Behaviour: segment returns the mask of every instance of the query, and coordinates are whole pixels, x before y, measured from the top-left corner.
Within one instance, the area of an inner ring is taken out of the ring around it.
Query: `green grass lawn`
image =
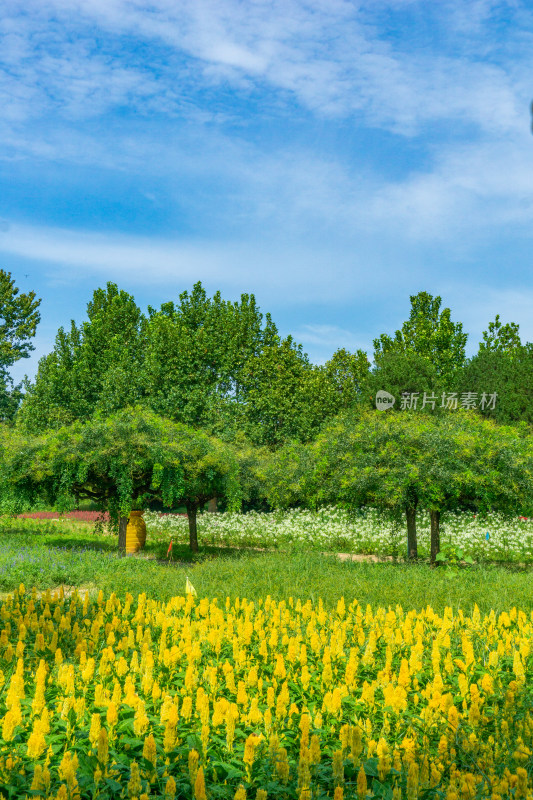
[[[144,592],[151,598],[162,600],[184,593],[187,574],[200,596],[227,598],[246,597],[255,601],[269,594],[276,599],[322,600],[326,607],[333,608],[342,595],[347,603],[355,599],[362,605],[402,607],[419,610],[429,605],[439,613],[447,606],[470,613],[476,603],[482,612],[507,610],[514,606],[529,611],[533,610],[533,594],[531,590],[531,571],[491,566],[478,566],[461,570],[453,578],[443,569],[432,569],[426,564],[363,563],[341,562],[335,557],[306,551],[261,552],[232,548],[205,547],[194,557],[185,545],[174,546],[172,562],[165,561],[167,540],[155,539],[148,542],[145,550],[136,556],[121,558],[116,554],[116,536],[94,533],[93,524],[68,521],[4,520],[0,521],[0,591],[5,594],[23,582],[27,588],[47,589],[61,585],[87,587],[96,593],[100,588],[107,594],[113,592],[122,597],[128,592],[135,596]]]

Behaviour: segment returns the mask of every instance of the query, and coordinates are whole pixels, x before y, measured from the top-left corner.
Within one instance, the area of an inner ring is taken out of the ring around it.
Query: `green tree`
[[[150,307],[146,335],[145,379],[148,401],[154,410],[171,418],[194,426],[207,428],[221,435],[235,435],[234,417],[236,408],[242,400],[244,374],[261,349],[277,338],[277,330],[268,313],[264,322],[253,295],[242,294],[239,302],[224,301],[218,291],[211,299],[199,281],[190,293],[184,291],[179,297],[179,304],[164,303],[158,312]]]
[[[397,520],[404,516],[407,526],[407,550],[409,558],[418,558],[416,527],[416,516],[422,485],[420,470],[420,452],[425,429],[434,422],[431,418],[406,412],[398,415],[368,411],[359,414],[352,411],[340,416],[327,425],[312,447],[314,455],[315,471],[312,484],[314,488],[313,502],[320,504],[339,503],[353,509],[373,505]]]
[[[397,398],[393,409],[398,411],[401,407],[401,398],[404,393],[417,395],[417,409],[422,411],[424,394],[429,398],[434,395],[438,382],[437,370],[433,362],[426,357],[415,352],[403,352],[387,351],[380,356],[376,364],[367,376],[364,386],[364,397],[366,406],[375,408],[375,398],[378,390],[385,390]],[[433,411],[432,405],[428,403],[425,407],[426,411]],[[435,410],[439,408],[440,398],[435,401]]]
[[[514,424],[521,421],[533,424],[533,343],[528,343],[509,349],[501,347],[480,348],[479,352],[467,362],[458,380],[458,387],[461,392],[471,392],[475,394],[477,407],[481,415],[492,419],[502,424]]]
[[[252,295],[242,295],[239,303],[224,301],[218,292],[210,299],[201,284],[196,283],[191,293],[182,292],[179,304],[164,303],[158,312],[150,308],[146,336],[147,345],[145,362],[147,402],[158,412],[185,423],[203,427],[230,441],[242,432],[256,444],[276,448],[289,439],[310,440],[325,420],[356,400],[360,393],[360,385],[369,365],[365,354],[358,350],[354,355],[340,349],[323,367],[314,367],[291,335],[282,340],[269,314],[264,321]]]
[[[420,493],[420,503],[431,512],[431,560],[433,564],[440,549],[440,514],[446,510],[458,510],[497,511],[510,516],[530,511],[533,507],[533,447],[527,424],[516,427],[499,425],[472,412],[458,411],[436,419],[433,426],[426,429],[421,454],[423,480]]]
[[[450,308],[445,308],[441,311],[441,296],[434,297],[426,292],[422,292],[410,297],[411,307],[409,319],[395,332],[394,337],[384,334],[374,340],[374,362],[378,368],[382,358],[387,353],[402,354],[413,353],[424,358],[433,365],[436,376],[436,382],[432,389],[447,389],[453,385],[456,375],[464,364],[467,335],[462,329],[462,324],[452,322]]]
[[[12,420],[22,397],[21,385],[14,386],[9,370],[18,360],[29,357],[30,353],[35,349],[30,340],[35,336],[37,326],[40,321],[40,314],[38,310],[41,300],[36,298],[35,291],[20,294],[10,273],[0,269],[0,420]]]
[[[158,311],[150,307],[145,318],[131,296],[111,284],[95,292],[87,310],[88,320],[79,326],[72,320],[70,331],[59,330],[53,352],[41,360],[35,382],[27,385],[26,396],[18,417],[22,430],[35,433],[90,419],[96,413],[107,414],[140,402],[164,417],[205,430],[229,442],[243,434],[254,444],[274,448],[291,439],[309,441],[329,418],[358,400],[369,364],[365,353],[340,350],[322,367],[313,366],[302,349],[291,336],[281,339],[269,313],[263,318],[252,295],[242,294],[239,302],[224,301],[218,291],[211,299],[199,281],[190,292],[181,292],[178,303],[164,302]]]
[[[243,373],[243,380],[238,407],[238,424],[254,444],[276,447],[291,439],[308,440],[316,427],[312,404],[313,400],[312,373],[313,369],[300,344],[296,345],[290,336],[283,340],[277,335],[273,341],[265,345],[254,358],[246,363]]]
[[[500,321],[500,316],[496,314],[495,321],[488,323],[488,331],[483,331],[483,342],[480,343],[479,350],[480,353],[485,351],[494,352],[502,352],[511,354],[517,351],[521,346],[521,342],[519,334],[519,325],[513,322],[503,325]]]
[[[41,500],[68,511],[78,499],[88,498],[98,503],[102,509],[108,510],[117,529],[119,550],[124,550],[126,529],[129,512],[135,508],[143,509],[153,500],[158,500],[168,507],[185,504],[189,521],[189,540],[192,551],[198,550],[196,511],[215,495],[228,497],[230,507],[238,507],[241,498],[239,462],[234,448],[202,432],[160,417],[144,407],[123,409],[107,417],[97,415],[85,422],[77,421],[70,425],[40,436],[24,434],[19,430],[3,432],[3,469],[0,484],[0,498],[2,509],[11,513],[26,509]]]
[[[262,453],[262,458],[258,461],[256,469],[260,479],[263,491],[271,507],[277,509],[285,509],[292,507],[313,504],[313,474],[315,465],[311,445],[296,441],[291,441],[274,451],[267,451]]]
[[[415,519],[416,508],[429,510],[431,518],[431,560],[433,564],[440,549],[440,516],[442,511],[463,509],[494,510],[514,514],[533,507],[533,450],[527,427],[516,428],[500,426],[471,412],[459,411],[435,417],[407,412],[403,414],[378,414],[370,411],[360,415],[342,415],[324,430],[313,447],[315,467],[311,495],[318,502],[340,502],[352,508],[373,504],[397,518],[404,513],[407,524],[409,557],[417,557]]]
[[[26,392],[17,422],[24,430],[36,433],[66,425],[78,420],[87,420],[99,412],[105,415],[138,402],[143,397],[144,317],[132,297],[109,282],[105,289],[97,289],[87,307],[88,319],[79,326],[72,320],[69,332],[59,328],[52,352],[40,360],[35,381],[26,385]]]
[[[310,398],[317,425],[362,402],[369,374],[370,364],[366,353],[359,349],[352,353],[344,348],[339,348],[324,365],[314,367],[310,391]]]

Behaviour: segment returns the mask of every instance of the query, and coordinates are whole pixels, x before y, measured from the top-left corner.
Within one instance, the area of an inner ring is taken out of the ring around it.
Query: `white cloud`
[[[300,304],[319,299],[325,302],[334,302],[341,283],[349,293],[371,291],[372,280],[354,254],[334,253],[330,250],[269,241],[223,241],[203,242],[158,239],[47,228],[37,228],[12,224],[0,234],[0,252],[39,263],[39,270],[47,275],[47,283],[64,287],[86,279],[92,274],[98,279],[125,281],[132,285],[159,285],[174,288],[192,284],[198,280],[239,294],[243,292],[255,292],[263,297],[274,298],[278,304]]]
[[[361,212],[367,225],[385,227],[403,237],[454,242],[460,248],[479,243],[480,237],[492,236],[496,230],[514,226],[517,232],[526,236],[533,234],[533,142],[526,128],[521,136],[489,142],[474,142],[444,147],[439,152],[430,170],[414,173],[395,183],[384,183],[373,191]]]
[[[293,335],[296,341],[301,342],[304,346],[308,345],[312,345],[315,350],[324,350],[328,352],[330,356],[336,350],[340,348],[344,348],[352,352],[358,349],[366,350],[368,343],[351,331],[336,325],[322,324],[303,324],[297,328]]]
[[[528,88],[529,49],[523,37],[528,27],[512,32],[513,8],[509,8],[509,26],[504,43],[491,31],[491,14],[497,14],[499,4],[475,3],[475,21],[461,37],[463,3],[446,3],[431,8],[433,30],[444,42],[436,52],[430,38],[391,37],[375,2],[264,0],[248,3],[237,0],[191,0],[178,3],[155,0],[149,5],[131,0],[92,0],[91,4],[77,0],[58,0],[44,5],[38,0],[29,0],[29,12],[22,20],[18,3],[7,3],[14,13],[3,24],[9,38],[1,56],[7,67],[4,88],[12,115],[37,114],[52,109],[64,117],[100,114],[111,108],[127,105],[139,111],[154,109],[170,114],[182,113],[185,98],[195,106],[202,103],[194,93],[200,85],[230,84],[246,92],[267,86],[292,98],[320,115],[355,116],[369,124],[413,136],[429,123],[443,120],[475,124],[479,129],[492,132],[514,130],[520,125],[521,98]],[[126,44],[131,37],[151,48],[142,62]],[[113,46],[95,47],[95,28],[101,35],[115,37]],[[455,26],[453,44],[446,41],[450,26]],[[530,22],[521,15],[522,26]],[[183,63],[183,54],[193,61]]]

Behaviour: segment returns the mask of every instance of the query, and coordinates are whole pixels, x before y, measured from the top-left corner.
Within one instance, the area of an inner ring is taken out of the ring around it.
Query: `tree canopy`
[[[140,401],[143,396],[144,318],[133,297],[109,282],[105,289],[97,289],[87,307],[87,320],[80,325],[71,320],[70,330],[59,329],[52,352],[40,359],[35,382],[27,384],[25,396],[17,420],[19,425],[26,431],[36,433],[70,424],[76,421],[87,421],[99,412],[106,415]]]
[[[482,333],[483,340],[480,344],[479,351],[483,351],[512,353],[521,347],[521,341],[519,333],[519,325],[513,322],[504,324],[501,323],[499,314],[497,314],[494,321],[488,324],[488,330]]]
[[[450,390],[456,375],[464,364],[467,335],[462,329],[462,324],[452,322],[450,308],[444,308],[441,312],[441,296],[434,297],[426,292],[421,292],[410,297],[411,307],[409,319],[403,323],[402,328],[396,331],[393,337],[383,334],[374,341],[374,358],[375,366],[379,370],[383,357],[387,354],[415,354],[433,365],[435,378],[438,385],[431,386],[432,389],[440,388],[444,390]]]
[[[483,396],[497,395],[494,400],[485,410],[483,414],[502,424],[513,424],[521,422],[533,423],[533,342],[511,348],[499,347],[480,348],[479,352],[467,362],[458,380],[459,391],[468,391],[476,393],[478,404]]]
[[[234,448],[198,430],[163,418],[142,407],[121,409],[111,416],[96,415],[86,422],[77,421],[70,425],[40,436],[24,435],[19,431],[3,431],[3,470],[0,486],[0,502],[4,511],[15,513],[43,500],[61,510],[69,510],[78,499],[90,499],[109,512],[118,529],[120,550],[125,546],[125,528],[130,510],[145,507],[153,500],[159,500],[169,507],[185,503],[189,519],[190,546],[194,550],[198,549],[196,526],[196,510],[214,496],[226,496],[230,507],[240,505],[241,489],[239,462]]]
[[[394,415],[371,412],[342,415],[324,430],[312,447],[315,467],[311,490],[318,503],[340,502],[351,508],[374,505],[395,515],[406,514],[408,530],[408,551],[410,556],[417,555],[416,528],[412,527],[414,512],[418,506],[432,513],[432,562],[439,549],[439,516],[442,511],[452,509],[498,510],[509,514],[524,513],[533,508],[533,449],[527,426],[516,428],[498,425],[471,412],[459,411],[435,417],[406,412]]]
[[[41,300],[37,299],[34,291],[21,294],[9,272],[0,269],[0,419],[12,421],[22,396],[21,391],[21,385],[14,386],[9,370],[18,360],[29,357],[30,353],[35,349],[31,341],[35,335],[37,326],[40,321],[39,307]]]
[[[211,433],[229,441],[243,434],[256,444],[275,448],[288,439],[311,440],[325,420],[357,401],[369,366],[365,353],[338,350],[325,365],[315,367],[291,336],[281,338],[269,313],[263,318],[253,295],[242,294],[239,302],[224,301],[218,291],[211,299],[198,281],[191,292],[180,293],[179,303],[165,302],[158,311],[150,307],[145,317],[131,296],[112,283],[95,291],[87,309],[88,319],[79,326],[72,320],[70,330],[59,329],[53,351],[40,360],[35,382],[27,384],[25,397],[17,419],[22,430],[35,434],[92,418],[95,413],[108,415],[134,404],[141,404],[164,417]]]

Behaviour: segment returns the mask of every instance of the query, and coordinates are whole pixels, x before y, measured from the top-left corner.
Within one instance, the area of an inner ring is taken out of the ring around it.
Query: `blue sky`
[[[533,6],[520,0],[246,0],[47,0],[0,0],[0,267],[11,272],[21,290],[34,289],[42,301],[35,355],[13,368],[14,377],[35,373],[38,357],[51,350],[58,326],[81,321],[93,290],[111,280],[132,294],[143,309],[173,299],[200,279],[210,294],[219,289],[228,300],[253,292],[263,312],[269,311],[283,334],[291,333],[318,364],[340,347],[372,351],[372,338],[398,328],[409,313],[409,296],[423,290],[439,295],[468,333],[471,353],[493,316],[519,323],[523,340],[533,341],[533,144],[528,107],[533,97]]]

